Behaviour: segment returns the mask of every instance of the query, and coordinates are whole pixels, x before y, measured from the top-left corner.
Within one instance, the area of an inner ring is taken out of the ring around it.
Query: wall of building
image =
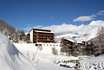
[[[57,47],[55,46],[60,47],[60,43],[37,43],[34,45],[39,46],[48,46]]]
[[[30,42],[34,43],[33,42],[33,30],[31,30],[30,35]]]

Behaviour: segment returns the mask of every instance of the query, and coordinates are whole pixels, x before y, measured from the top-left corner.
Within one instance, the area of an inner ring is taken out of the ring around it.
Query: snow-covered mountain
[[[83,41],[87,41],[95,37],[96,37],[97,31],[98,28],[94,28],[96,29],[93,29],[90,31],[83,34],[79,33],[81,32],[77,33],[79,32],[75,33],[70,32],[72,33],[70,33],[58,35],[55,36],[56,39],[54,40],[60,40],[61,38],[70,39],[70,40],[79,42],[79,43]]]
[[[75,29],[73,30],[68,29],[70,30],[65,30],[68,32],[64,33],[56,33],[56,37],[55,35],[56,40],[58,40],[64,37],[64,38],[73,40],[74,42],[76,40],[78,42],[87,41],[97,36],[98,28],[102,26],[104,26],[104,21],[99,20],[97,21],[93,21],[89,24],[87,25],[83,25],[83,24],[79,26],[75,27]],[[70,29],[70,26],[69,27]],[[72,27],[72,26],[71,25],[71,27]]]

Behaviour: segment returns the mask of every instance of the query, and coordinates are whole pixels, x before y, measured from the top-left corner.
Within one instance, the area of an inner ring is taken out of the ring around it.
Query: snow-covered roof
[[[72,39],[68,38],[69,39],[65,38],[66,39],[72,42],[76,42]]]
[[[36,32],[47,33],[52,33],[52,32],[40,31],[34,31]]]

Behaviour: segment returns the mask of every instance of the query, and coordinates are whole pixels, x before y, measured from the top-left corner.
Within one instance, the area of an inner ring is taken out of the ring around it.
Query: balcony
[[[35,37],[33,38],[37,38],[48,39],[54,39],[54,37]]]
[[[54,40],[35,40],[33,41],[40,42],[54,42]]]
[[[34,32],[34,35],[38,35],[49,36],[54,36],[54,34],[35,34]]]

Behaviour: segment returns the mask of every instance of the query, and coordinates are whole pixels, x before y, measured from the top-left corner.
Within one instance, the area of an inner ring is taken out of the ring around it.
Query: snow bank
[[[21,54],[9,40],[6,36],[0,33],[0,70],[36,70],[34,65]]]
[[[104,54],[102,55],[101,55],[97,57],[93,57],[88,59],[82,60],[80,66],[81,64],[81,69],[86,70],[104,70]]]
[[[52,57],[55,57],[52,52],[52,49],[54,46],[51,46],[48,44],[48,46],[46,45],[45,46],[41,46],[41,49],[38,48],[38,46],[35,46],[35,44],[32,43],[26,44],[25,43],[14,43],[15,46],[16,46],[16,47],[20,52],[23,53],[29,60],[31,60],[36,57],[35,56],[39,56],[40,57],[40,56],[44,58],[44,57],[47,57],[48,59],[52,59],[53,60],[53,58]],[[60,54],[60,47],[59,46],[55,46],[56,50],[58,51],[58,54]],[[48,57],[47,57],[48,56]]]
[[[90,59],[83,60],[82,62],[87,63],[93,63],[91,62],[95,63],[99,63],[104,62],[104,54],[96,57],[93,57]]]

